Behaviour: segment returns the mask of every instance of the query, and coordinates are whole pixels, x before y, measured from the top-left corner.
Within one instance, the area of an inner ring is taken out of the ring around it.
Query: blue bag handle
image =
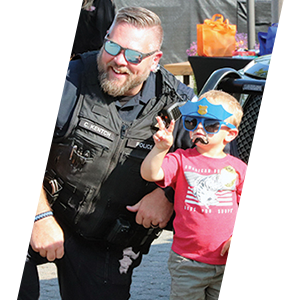
[[[271,54],[273,50],[274,45],[277,31],[278,25],[278,23],[274,23],[268,28],[268,32],[258,32],[258,38],[260,46],[260,53],[258,54],[262,55]]]

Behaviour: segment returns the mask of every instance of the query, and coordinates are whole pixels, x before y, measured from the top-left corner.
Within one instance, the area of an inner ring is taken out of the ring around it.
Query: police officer
[[[143,254],[147,253],[152,242],[167,224],[173,214],[173,205],[169,200],[168,190],[160,190],[155,184],[147,182],[140,177],[140,164],[154,144],[152,136],[156,129],[156,115],[165,115],[167,108],[178,102],[193,98],[195,93],[163,68],[159,66],[163,33],[160,20],[156,14],[143,8],[126,7],[119,10],[105,38],[101,51],[84,53],[70,62],[52,144],[47,165],[43,188],[41,192],[34,224],[18,299],[38,299],[39,289],[36,265],[52,260],[57,264],[61,298],[72,300],[80,299],[129,300],[132,270],[140,264]],[[183,130],[178,130],[180,125],[176,124],[174,149],[190,147],[190,140]]]

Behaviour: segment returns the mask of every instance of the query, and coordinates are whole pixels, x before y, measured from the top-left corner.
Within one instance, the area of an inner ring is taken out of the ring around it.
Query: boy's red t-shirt
[[[222,265],[226,263],[227,255],[220,256],[221,251],[224,244],[232,235],[247,166],[244,162],[230,155],[219,159],[207,157],[200,154],[195,148],[185,150],[179,149],[173,153],[169,153],[165,158],[162,165],[165,175],[164,180],[157,183],[161,187],[171,186],[175,191],[175,198],[174,207],[176,215],[174,222],[174,228],[175,232],[173,241],[172,250],[183,257],[209,264]]]

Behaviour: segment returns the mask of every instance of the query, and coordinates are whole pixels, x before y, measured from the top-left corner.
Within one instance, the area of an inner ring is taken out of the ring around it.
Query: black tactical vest
[[[47,173],[50,179],[55,179],[62,188],[58,193],[52,206],[56,216],[70,224],[83,237],[91,239],[107,239],[113,242],[120,228],[126,233],[127,244],[133,243],[131,237],[139,231],[140,243],[150,232],[135,223],[135,214],[128,211],[125,205],[134,205],[146,195],[157,187],[154,183],[149,183],[140,177],[140,166],[142,161],[154,145],[152,137],[154,132],[155,118],[165,105],[181,99],[175,91],[178,84],[175,78],[163,69],[156,76],[161,79],[162,92],[158,97],[150,100],[144,109],[141,116],[134,120],[132,124],[121,119],[113,101],[104,96],[97,79],[98,74],[95,55],[86,54],[81,57],[84,64],[81,91],[67,131],[64,137],[53,140],[47,167]],[[48,202],[53,202],[50,196]],[[139,239],[134,237],[135,242]]]

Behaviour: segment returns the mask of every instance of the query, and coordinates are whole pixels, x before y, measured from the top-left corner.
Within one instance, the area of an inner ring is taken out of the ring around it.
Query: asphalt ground
[[[170,284],[170,277],[167,264],[173,236],[172,232],[167,231],[163,231],[160,237],[156,240],[153,243],[148,254],[144,256],[141,265],[133,271],[133,282],[131,286],[131,296],[130,300],[169,300]],[[56,266],[52,263],[48,263],[38,267],[40,279],[41,293],[40,300],[58,300],[60,299],[56,268]]]

